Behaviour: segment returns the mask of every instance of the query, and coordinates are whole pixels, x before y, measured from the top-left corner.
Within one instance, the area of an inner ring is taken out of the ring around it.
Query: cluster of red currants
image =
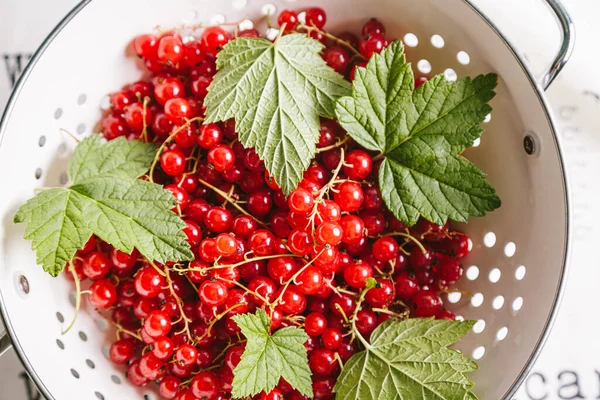
[[[355,334],[368,339],[372,331],[388,318],[429,317],[455,319],[452,313],[444,309],[441,295],[463,274],[459,260],[469,252],[468,236],[422,220],[409,229],[386,211],[376,181],[378,163],[371,154],[349,140],[337,122],[323,119],[317,155],[297,188],[286,198],[252,147],[246,150],[237,139],[234,122],[201,125],[203,101],[216,70],[215,55],[234,36],[220,27],[205,28],[199,40],[184,40],[175,32],[136,37],[133,47],[152,74],[151,80],[133,83],[111,97],[112,111],[102,120],[103,134],[109,140],[123,135],[160,144],[159,166],[147,177],[171,190],[177,202],[173,210],[181,215],[187,225],[184,231],[196,257],[190,263],[155,264],[144,259],[136,252],[127,255],[93,237],[76,256],[67,276],[93,280],[88,300],[97,308],[112,310],[111,320],[118,328],[118,339],[109,350],[112,362],[128,366],[128,379],[139,387],[155,381],[163,398],[181,400],[230,398],[233,372],[246,346],[232,316],[263,308],[271,318],[271,330],[290,325],[302,327],[310,337],[307,343],[315,399],[329,399],[341,364],[359,350]],[[340,40],[328,40],[323,30],[327,14],[318,7],[306,11],[307,34],[329,45],[322,56],[334,69],[352,80],[355,65],[363,65],[373,53],[379,53],[387,44],[384,25],[374,19],[364,24],[361,40],[351,33],[339,34]],[[261,399],[305,399],[283,380],[273,391],[256,396]],[[278,22],[288,31],[298,27],[298,14],[288,10],[281,12]],[[237,36],[260,37],[257,30],[238,31]],[[377,284],[360,297],[371,277]]]

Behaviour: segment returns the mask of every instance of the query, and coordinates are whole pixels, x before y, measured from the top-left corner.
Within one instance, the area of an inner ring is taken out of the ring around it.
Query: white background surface
[[[597,178],[600,172],[600,81],[598,77],[600,29],[597,22],[600,15],[600,0],[563,0],[577,25],[577,42],[574,55],[563,74],[550,90],[548,94],[558,121],[573,195],[573,244],[569,280],[560,312],[551,335],[531,375],[515,397],[515,400],[600,399],[600,342],[598,338],[597,295],[600,272],[597,251],[600,234],[600,208],[597,201]],[[76,2],[75,0],[0,0],[0,109],[7,100],[17,66],[16,54],[21,54],[22,61],[36,49],[46,35]],[[559,34],[553,19],[542,0],[471,0],[488,15],[530,61],[535,71],[542,71],[558,48]],[[15,354],[11,352],[0,360],[0,400],[23,400],[40,399],[33,393],[33,385],[27,382]]]

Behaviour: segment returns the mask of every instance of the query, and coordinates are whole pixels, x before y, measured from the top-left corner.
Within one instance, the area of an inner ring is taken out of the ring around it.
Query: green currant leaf
[[[344,366],[335,386],[336,399],[342,400],[367,399],[395,400],[410,399],[455,400],[471,400],[477,398],[472,392],[473,383],[467,378],[466,373],[477,369],[477,364],[466,357],[461,353],[447,347],[466,335],[474,324],[474,321],[457,321],[426,319],[410,319],[402,321],[389,319],[375,329],[371,336],[370,346],[350,358]]]
[[[69,167],[69,176],[75,184],[69,188],[59,188],[44,190],[21,206],[14,217],[14,223],[27,223],[25,238],[32,241],[32,248],[36,253],[37,262],[52,276],[58,275],[79,249],[83,247],[93,233],[119,250],[130,253],[136,248],[148,259],[160,262],[190,260],[193,255],[182,230],[186,225],[180,217],[171,211],[175,201],[172,194],[161,186],[150,182],[135,179],[147,171],[154,156],[154,145],[116,140],[102,145],[98,136],[94,135],[79,144]]]
[[[449,219],[464,222],[471,216],[481,216],[499,207],[501,203],[494,189],[485,179],[485,174],[474,165],[460,155],[467,148],[483,133],[480,124],[492,108],[487,104],[494,96],[498,78],[495,74],[481,75],[474,79],[464,78],[456,82],[448,82],[440,74],[414,90],[414,75],[404,56],[404,47],[400,41],[395,41],[379,55],[374,55],[365,68],[357,68],[351,96],[342,97],[337,103],[336,112],[339,121],[351,137],[367,149],[381,152],[385,157],[379,172],[379,184],[385,203],[398,219],[410,226],[415,224],[421,216],[437,224],[443,225]]]
[[[283,35],[273,43],[265,39],[239,38],[231,42],[218,54],[217,63],[218,71],[211,84],[205,102],[207,109],[206,122],[224,121],[234,117],[240,140],[245,147],[254,147],[270,173],[287,195],[296,187],[315,154],[319,137],[320,117],[334,118],[335,114],[335,102],[339,97],[350,94],[350,84],[325,63],[320,54],[324,47],[321,43],[300,34]]]
[[[232,384],[232,397],[239,398],[255,395],[263,391],[269,393],[278,383],[280,378],[284,378],[288,383],[302,394],[311,397],[313,396],[310,370],[308,364],[307,350],[303,345],[309,337],[303,330],[295,327],[288,327],[279,329],[271,335],[270,330],[270,319],[264,310],[258,309],[256,314],[237,315],[232,317],[248,341],[240,362],[234,370],[234,378]]]
[[[118,176],[124,178],[135,179],[147,172],[156,154],[156,146],[151,143],[146,143],[136,140],[127,140],[122,136],[103,145],[99,135],[91,135],[82,141],[77,147],[69,163],[68,170],[69,179],[72,184],[77,184],[89,178],[96,178],[102,176]]]

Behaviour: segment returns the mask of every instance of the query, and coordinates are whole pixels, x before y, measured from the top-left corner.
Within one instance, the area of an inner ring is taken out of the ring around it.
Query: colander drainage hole
[[[518,297],[513,301],[512,305],[512,309],[515,311],[519,311],[522,308],[523,304],[523,299],[522,297]]]
[[[57,346],[62,350],[64,350],[65,346],[63,342],[59,339],[57,339],[56,342]]]
[[[482,358],[484,356],[485,352],[485,348],[484,346],[480,346],[475,349],[474,350],[472,354],[473,359],[478,360]]]
[[[457,59],[460,64],[467,65],[470,63],[470,58],[469,54],[464,51],[459,51],[457,54]]]
[[[95,369],[95,364],[92,360],[86,359],[86,363],[90,369]]]
[[[494,246],[496,243],[496,237],[495,233],[491,232],[489,232],[485,234],[483,240],[485,246],[489,248],[494,247]]]
[[[456,303],[461,300],[462,294],[459,292],[449,292],[447,296],[449,302],[452,303]]]
[[[72,369],[70,370],[72,375],[77,379],[81,378],[80,377],[79,373],[74,369]]]
[[[456,71],[451,68],[449,68],[444,71],[444,75],[446,79],[447,80],[452,82],[457,80],[457,75]]]
[[[417,68],[421,73],[425,74],[429,74],[432,70],[432,67],[430,62],[428,60],[424,59],[421,60],[417,62]]]
[[[495,297],[492,302],[492,305],[495,310],[498,310],[502,308],[504,304],[504,297],[500,295],[500,296]]]
[[[496,268],[495,268],[491,270],[489,274],[489,281],[493,283],[497,283],[500,279],[501,277],[501,273],[500,269]]]
[[[516,252],[516,244],[513,242],[509,242],[505,245],[504,249],[504,253],[506,257],[513,257]]]
[[[437,34],[433,34],[431,38],[431,43],[434,47],[439,48],[443,48],[445,44],[443,37]]]
[[[63,113],[63,112],[62,108],[57,108],[59,109],[56,109],[54,113],[54,117],[56,120],[60,119]]]
[[[247,5],[248,4],[248,0],[233,0],[232,3],[233,8],[239,10],[240,10],[244,9]]]
[[[105,400],[105,398],[103,394],[99,392],[96,391],[95,394],[96,397],[101,400]]]
[[[482,293],[475,293],[471,299],[471,305],[474,307],[479,307],[483,304],[484,300],[484,297]]]
[[[404,44],[409,47],[416,47],[418,44],[418,38],[415,34],[411,33],[407,33],[404,37]]]
[[[476,138],[473,143],[472,147],[479,147],[479,146],[481,143],[481,138]]]
[[[87,97],[86,94],[81,94],[78,96],[77,103],[79,105],[83,105],[87,101]]]
[[[80,135],[84,133],[86,128],[85,124],[81,123],[76,128],[76,129],[77,134],[81,134]]]
[[[111,380],[116,384],[121,384],[121,379],[119,377],[115,375],[111,375]]]
[[[64,321],[64,315],[63,317],[62,313],[58,312],[56,314],[57,320],[61,323],[65,322]]]
[[[479,269],[477,266],[473,265],[474,266],[471,266],[467,269],[466,274],[467,279],[471,280],[475,280],[478,278],[479,274]]]
[[[261,13],[266,16],[271,15],[275,15],[277,9],[275,5],[270,3],[267,3],[266,5],[265,3],[261,9]]]
[[[65,172],[64,172],[60,174],[59,179],[59,183],[62,185],[66,185],[68,182],[68,174]]]
[[[80,331],[79,334],[80,339],[85,342],[88,340],[86,339],[88,339],[86,334],[82,331]]]
[[[508,333],[508,329],[507,327],[503,327],[499,329],[496,334],[496,338],[498,341],[502,341],[503,340],[507,337]]]
[[[37,168],[35,171],[35,178],[39,180],[41,178],[42,174],[42,170],[41,168]]]
[[[43,147],[45,145],[46,141],[46,137],[42,135],[42,137],[41,135],[38,142],[39,146],[39,147]]]
[[[478,334],[481,333],[485,330],[486,324],[487,323],[483,320],[478,320],[474,325],[472,329],[474,330],[472,331]]]
[[[526,267],[522,265],[518,267],[517,268],[515,272],[515,278],[518,280],[523,280],[526,274]]]

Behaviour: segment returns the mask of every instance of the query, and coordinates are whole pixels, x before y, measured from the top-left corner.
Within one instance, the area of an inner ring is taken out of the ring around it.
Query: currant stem
[[[192,322],[185,314],[183,307],[183,302],[175,292],[173,288],[173,282],[167,269],[165,275],[170,293],[174,298],[177,304],[180,314],[180,316],[184,323],[184,330],[190,340],[192,339],[191,332],[189,328],[189,323]]]
[[[318,28],[314,26],[310,26],[303,24],[299,24],[296,29],[303,29],[308,33],[312,32],[316,32],[337,43],[344,46],[353,52],[354,54],[364,60],[364,57],[352,44]]]
[[[151,166],[150,170],[148,174],[149,181],[154,183],[153,177],[155,168],[166,145],[180,132],[187,127],[192,123],[196,121],[202,121],[205,119],[202,117],[194,117],[194,118],[187,120],[186,123],[181,126],[173,132],[171,134],[161,145],[157,150]]]
[[[78,143],[79,143],[82,141],[78,138],[73,134],[67,130],[63,128],[59,128],[60,131],[67,134],[69,136]]]
[[[137,339],[142,342],[144,342],[143,341],[140,335],[127,329],[123,328],[120,324],[115,322],[111,320],[109,320],[110,323],[117,327],[117,335],[119,332],[123,332]]]
[[[382,235],[383,236],[400,236],[408,239],[412,241],[419,247],[423,254],[427,253],[427,251],[420,241],[411,235],[407,233],[401,232],[392,232]]]
[[[72,275],[74,279],[76,290],[75,307],[75,311],[72,319],[70,323],[66,329],[62,333],[63,336],[68,333],[75,323],[80,309],[82,292],[81,291],[81,286],[79,277],[74,267],[73,266],[72,262],[69,262],[68,270]]]
[[[211,189],[224,198],[228,202],[241,212],[247,216],[248,216],[264,227],[268,227],[268,225],[255,217],[248,212],[242,207],[237,204],[236,200],[232,199],[227,193],[219,189],[207,182],[200,178],[198,178],[198,182]]]
[[[295,282],[295,279],[309,266],[326,250],[325,246],[314,258],[307,263],[301,268],[287,281],[286,282],[281,290],[281,292],[277,299],[271,304],[271,308],[274,308],[281,300],[287,289],[292,282]]]
[[[349,136],[346,136],[343,140],[339,141],[331,145],[317,149],[317,153],[320,153],[331,150],[344,145],[350,138]]]
[[[370,349],[373,347],[366,340],[358,330],[356,326],[356,321],[358,312],[360,309],[363,301],[364,301],[366,294],[371,288],[365,287],[361,292],[359,297],[357,301],[356,307],[353,313],[351,320],[352,327],[353,331],[366,349]]]

